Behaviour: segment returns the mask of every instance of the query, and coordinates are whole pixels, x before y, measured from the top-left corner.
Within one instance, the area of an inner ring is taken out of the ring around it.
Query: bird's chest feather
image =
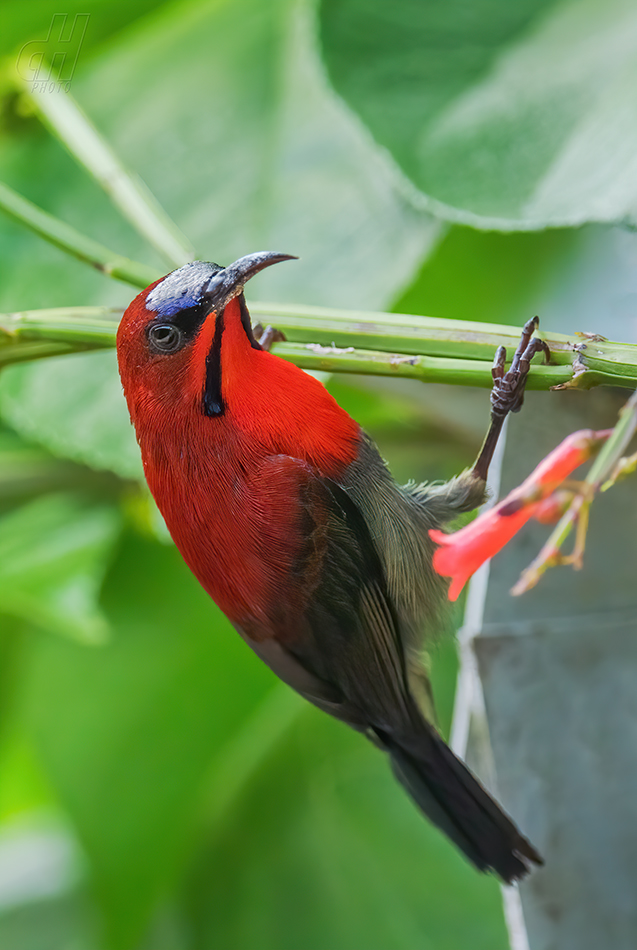
[[[272,448],[240,436],[228,426],[222,438],[201,442],[192,431],[180,446],[168,435],[141,444],[148,483],[177,547],[197,579],[233,623],[251,630],[254,638],[272,636],[274,624],[278,636],[285,636],[285,628],[300,615],[316,581],[321,559],[321,511],[309,505],[306,488],[313,471],[305,462],[282,454],[272,454]]]

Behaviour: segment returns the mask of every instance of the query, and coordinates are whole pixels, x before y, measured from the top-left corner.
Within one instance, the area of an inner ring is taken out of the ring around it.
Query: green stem
[[[535,586],[541,577],[550,567],[565,562],[560,550],[580,518],[586,519],[582,525],[581,540],[577,536],[576,541],[577,558],[573,556],[566,561],[572,561],[577,566],[581,566],[589,509],[595,495],[604,481],[611,476],[637,429],[637,390],[632,395],[619,412],[619,419],[611,434],[601,448],[583,482],[582,488],[575,497],[535,559],[523,572],[511,592],[514,596],[518,596]]]
[[[496,348],[502,344],[511,356],[519,341],[521,329],[517,327],[413,315],[359,311],[257,302],[250,305],[252,315],[260,318],[262,323],[270,322],[283,332],[290,342],[333,346],[345,350],[351,346],[403,355],[419,355],[455,359],[492,361]],[[534,364],[534,378],[545,382],[537,387],[544,389],[559,385],[565,388],[587,389],[597,385],[615,385],[631,388],[637,387],[637,345],[605,341],[596,342],[584,341],[577,335],[569,336],[541,330],[539,334],[551,348],[551,364],[544,373],[537,374],[539,367]],[[568,369],[562,380],[556,369],[558,365]],[[347,362],[347,354],[341,354],[338,361],[341,366]],[[398,375],[410,375],[409,368]],[[364,372],[351,367],[350,372]],[[574,360],[577,372],[573,372]]]
[[[129,172],[68,92],[61,89],[40,91],[38,83],[25,84],[24,92],[34,103],[43,121],[76,159],[95,179],[122,214],[145,239],[161,253],[173,268],[193,259],[193,247],[141,180]]]
[[[354,311],[294,305],[253,303],[252,313],[286,333],[287,344],[278,344],[275,352],[304,368],[401,376],[490,387],[490,373],[487,367],[497,347],[503,345],[511,355],[518,343],[520,328],[401,314]],[[551,348],[551,366],[533,366],[528,388],[588,388],[601,384],[637,387],[637,346],[592,338],[540,332]],[[109,275],[142,289],[161,276],[156,270],[116,254],[36,206],[0,182],[0,207],[54,244]],[[114,345],[115,323],[105,326],[94,308],[78,308],[75,316],[65,322],[61,312],[47,320],[36,313],[12,315],[5,327],[8,342],[64,342],[67,351]],[[16,346],[4,351],[3,363],[59,353],[60,349],[20,349]],[[440,362],[408,360],[410,356],[434,358]],[[484,366],[459,365],[457,361],[484,362]],[[95,327],[91,312],[99,319]]]
[[[275,344],[272,348],[273,353],[290,361],[304,369],[355,374],[388,376],[417,379],[423,382],[433,382],[489,388],[493,386],[492,361],[487,361],[395,353],[353,348],[340,349],[313,344],[300,345],[286,342]],[[544,366],[539,364],[532,366],[528,379],[527,389],[545,390],[569,381],[572,373],[569,366]]]
[[[2,341],[0,340],[0,369],[7,365],[23,362],[29,362],[40,359],[71,354],[91,349],[92,347],[73,346],[69,344],[50,342],[39,342],[23,343],[9,347],[1,345]]]
[[[5,184],[0,182],[0,208],[16,220],[28,227],[45,239],[75,257],[88,263],[105,274],[130,284],[141,289],[161,276],[161,273],[147,266],[119,255],[38,207]]]
[[[277,327],[285,330],[287,342],[274,344],[272,352],[305,369],[413,378],[424,381],[491,388],[491,361],[496,348],[502,344],[512,353],[520,334],[519,328],[387,313],[363,313],[256,303],[251,306],[252,314],[270,318]],[[121,308],[71,307],[0,315],[0,364],[82,350],[114,346],[117,326],[122,313]],[[602,384],[637,387],[637,345],[595,342],[594,366],[573,377],[573,359],[580,365],[590,358],[582,352],[580,338],[548,333],[543,333],[553,352],[551,364],[533,363],[527,388],[539,390],[577,385],[580,389]]]
[[[621,409],[619,413],[619,419],[611,435],[603,446],[592,465],[585,479],[585,484],[590,485],[593,491],[597,491],[601,485],[612,472],[623,455],[637,428],[637,390],[632,395]]]
[[[251,306],[253,314],[271,317],[276,326],[285,329],[287,342],[274,344],[272,352],[305,369],[382,376],[397,376],[424,381],[491,388],[491,361],[497,347],[503,345],[512,353],[520,331],[511,327],[388,313],[361,313],[258,303]],[[82,350],[113,347],[122,308],[90,307],[62,307],[49,310],[36,310],[0,315],[0,364]],[[582,389],[597,385],[637,386],[637,346],[629,344],[596,343],[595,368],[587,369],[574,378],[572,360],[582,360],[579,338],[548,333],[544,335],[551,348],[551,366],[536,361],[530,369],[528,388],[542,390],[575,384]],[[381,342],[383,349],[371,348]]]

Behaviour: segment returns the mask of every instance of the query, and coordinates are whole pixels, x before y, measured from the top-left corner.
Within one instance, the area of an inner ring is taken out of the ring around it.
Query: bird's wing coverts
[[[298,544],[293,569],[271,593],[272,639],[251,631],[250,624],[242,624],[241,634],[278,676],[317,705],[359,728],[393,729],[403,723],[412,705],[408,692],[404,658],[395,610],[388,593],[381,561],[362,513],[346,491],[337,482],[324,478],[303,461],[279,455],[265,461],[260,475],[268,485],[268,497],[285,498],[275,516],[288,522],[286,529]],[[275,493],[277,483],[285,490]]]

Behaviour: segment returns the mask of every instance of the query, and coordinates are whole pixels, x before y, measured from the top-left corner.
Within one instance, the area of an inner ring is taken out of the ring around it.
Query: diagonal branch
[[[171,219],[141,179],[128,170],[105,139],[100,134],[69,93],[63,90],[61,82],[55,90],[41,90],[38,83],[24,84],[23,91],[32,101],[45,124],[84,168],[90,173],[121,213],[133,226],[166,260],[171,267],[177,267],[193,259],[194,251],[190,242]]]
[[[0,208],[17,221],[25,225],[45,239],[73,256],[88,263],[105,274],[140,288],[145,287],[162,275],[150,267],[117,254],[106,247],[83,234],[64,222],[35,205],[5,184],[0,181]]]

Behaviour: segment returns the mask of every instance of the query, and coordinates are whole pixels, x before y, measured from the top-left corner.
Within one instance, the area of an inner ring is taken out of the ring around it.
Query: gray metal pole
[[[593,505],[584,569],[556,568],[546,574],[536,589],[517,599],[508,594],[523,568],[531,562],[547,535],[547,528],[532,522],[472,583],[461,645],[461,669],[452,740],[460,753],[466,744],[468,759],[543,854],[547,864],[522,884],[519,890],[507,889],[505,906],[513,950],[634,950],[637,945],[637,479],[632,477],[598,498]],[[529,393],[523,412],[511,421],[502,455],[501,476],[503,494],[521,482],[544,455],[572,430],[613,426],[628,392],[601,390],[588,393]],[[597,329],[613,338],[634,339],[637,331],[637,270],[634,266],[623,297],[633,297],[633,305],[618,314],[601,310],[597,324],[550,320],[552,329]],[[632,265],[637,261],[637,243],[631,235]],[[607,273],[609,307],[613,293],[612,274]],[[620,234],[622,248],[630,238]]]

